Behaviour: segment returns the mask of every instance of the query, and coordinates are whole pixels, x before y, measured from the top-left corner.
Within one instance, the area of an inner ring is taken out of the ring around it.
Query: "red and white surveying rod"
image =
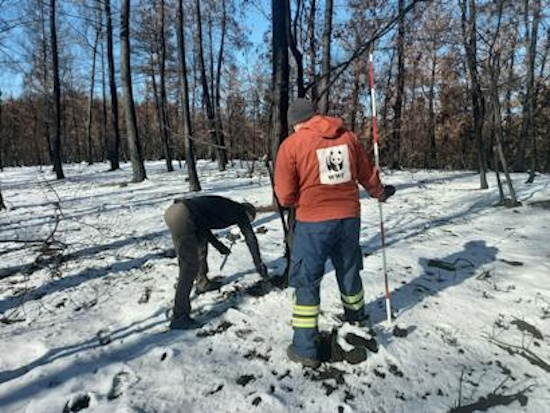
[[[376,118],[376,99],[374,83],[374,71],[373,56],[371,52],[369,55],[369,77],[370,91],[372,115],[372,123],[373,141],[375,161],[375,166],[380,174],[379,149],[379,139]],[[389,282],[388,280],[386,254],[385,249],[386,245],[382,202],[378,201],[380,218],[381,241],[382,247],[383,267],[385,282],[386,306],[387,320],[390,325],[392,321]]]

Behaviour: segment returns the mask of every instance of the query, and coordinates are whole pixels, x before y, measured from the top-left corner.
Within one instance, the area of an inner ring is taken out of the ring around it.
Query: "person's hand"
[[[381,198],[380,199],[381,202],[386,202],[387,199],[395,194],[396,190],[396,188],[392,185],[385,185],[384,188],[384,192]]]
[[[229,255],[231,251],[230,250],[229,248],[222,244],[221,244],[218,250],[222,255]]]
[[[265,279],[269,278],[268,270],[265,264],[263,262],[258,266],[257,270],[261,277]]]

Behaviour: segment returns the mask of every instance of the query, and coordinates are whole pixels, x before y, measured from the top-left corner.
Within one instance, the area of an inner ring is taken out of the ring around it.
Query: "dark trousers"
[[[344,309],[344,316],[346,321],[360,321],[365,319],[363,286],[359,273],[362,266],[362,255],[359,245],[359,237],[360,221],[358,217],[345,219],[316,222],[297,222],[295,232],[289,283],[295,290],[295,298],[292,323],[294,331],[293,344],[294,350],[303,357],[318,358],[317,340],[319,335],[317,324],[320,307],[320,284],[324,274],[325,262],[330,258],[334,267]]]
[[[196,226],[191,214],[183,203],[173,203],[166,211],[164,216],[165,221],[171,232],[174,247],[177,255],[179,267],[179,276],[175,294],[173,319],[184,316],[189,316],[191,307],[190,304],[190,295],[193,284],[196,278],[198,283],[204,283],[208,281],[206,275],[208,271],[207,258],[207,242],[205,237],[201,235]]]

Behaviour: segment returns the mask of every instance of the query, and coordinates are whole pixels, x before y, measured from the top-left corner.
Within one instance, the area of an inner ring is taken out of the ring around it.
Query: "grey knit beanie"
[[[308,120],[316,114],[315,108],[312,103],[308,100],[304,98],[298,98],[290,104],[287,113],[287,118],[289,126],[293,126]]]

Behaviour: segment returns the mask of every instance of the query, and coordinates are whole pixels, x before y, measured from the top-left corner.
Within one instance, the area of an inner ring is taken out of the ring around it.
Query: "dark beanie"
[[[289,126],[293,126],[308,120],[316,114],[315,108],[311,102],[306,99],[302,98],[298,98],[290,104],[287,114],[287,118]]]

